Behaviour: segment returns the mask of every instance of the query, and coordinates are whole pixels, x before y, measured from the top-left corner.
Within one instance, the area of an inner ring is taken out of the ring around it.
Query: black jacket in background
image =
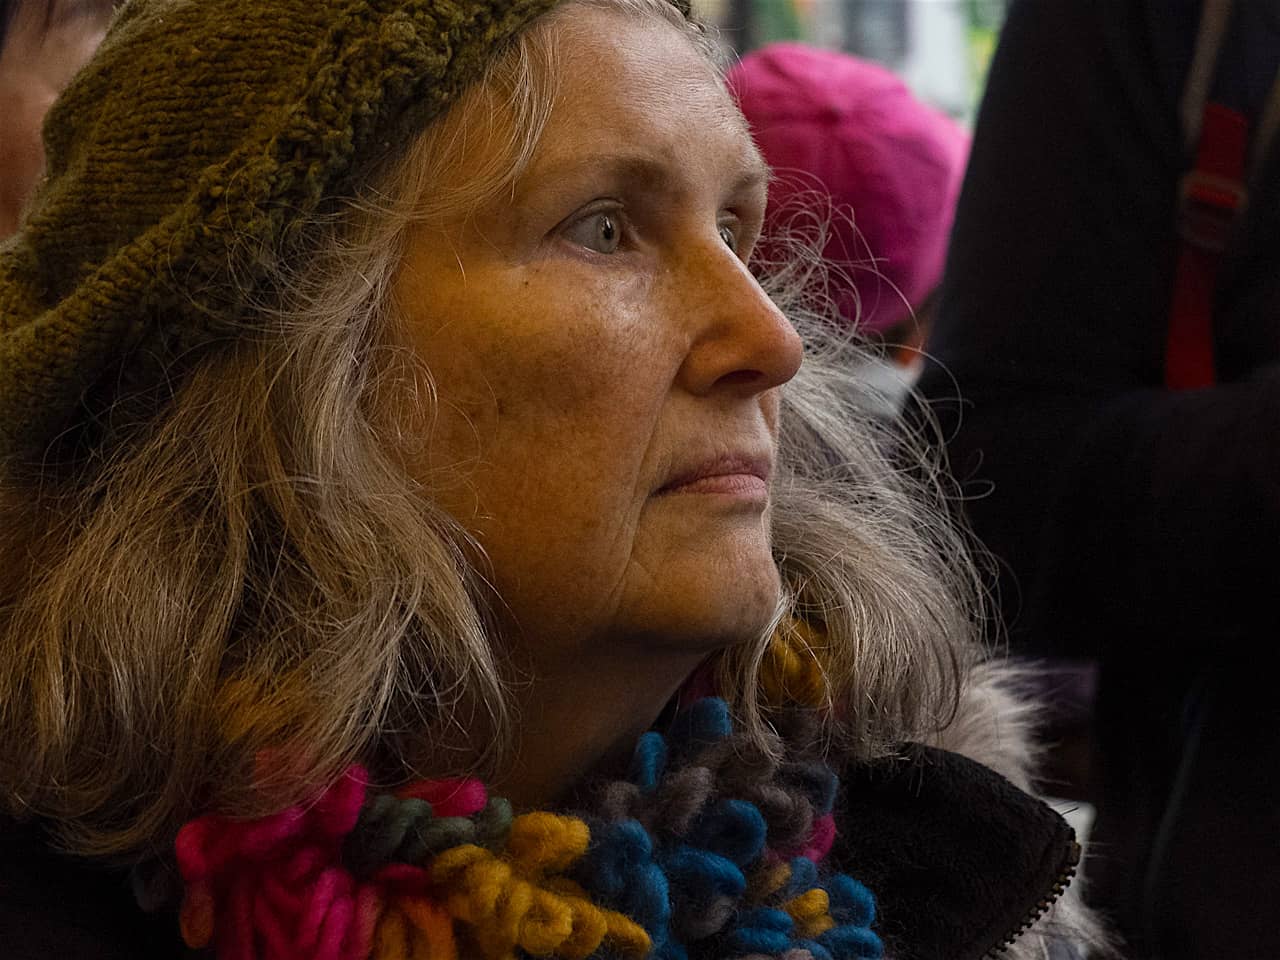
[[[1280,864],[1273,855],[1280,826],[1280,709],[1268,671],[1259,669],[1280,635],[1280,141],[1273,142],[1251,185],[1249,206],[1222,262],[1214,311],[1219,386],[1174,394],[1163,388],[1163,359],[1176,256],[1175,197],[1190,158],[1183,152],[1177,107],[1196,35],[1198,0],[1015,0],[993,63],[957,213],[931,354],[922,386],[948,435],[951,465],[971,498],[965,507],[979,537],[999,560],[1001,598],[1015,652],[1095,658],[1104,664],[1097,717],[1103,787],[1095,840],[1095,888],[1135,942],[1162,958],[1275,957],[1270,912],[1280,895]],[[1280,2],[1235,0],[1249,20],[1228,42],[1224,63],[1238,77],[1255,69],[1254,93],[1231,105],[1252,111],[1272,78],[1256,62],[1280,59]]]
[[[922,384],[951,435],[952,466],[971,494],[989,493],[968,505],[977,533],[1004,564],[1002,598],[1015,640],[1040,652],[1093,655],[1120,637],[1141,657],[1203,657],[1207,644],[1280,633],[1280,305],[1280,154],[1273,145],[1220,275],[1216,328],[1219,388],[1174,394],[1163,390],[1163,355],[1176,252],[1174,203],[1184,161],[1176,108],[1196,29],[1198,5],[1194,0],[1022,0],[1013,4],[992,68],[958,210],[931,354],[937,358]],[[1271,0],[1237,0],[1237,6],[1279,6]]]

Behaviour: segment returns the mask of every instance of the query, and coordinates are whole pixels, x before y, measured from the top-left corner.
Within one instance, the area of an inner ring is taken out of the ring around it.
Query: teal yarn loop
[[[649,960],[716,960],[769,957],[785,960],[879,960],[884,948],[871,926],[875,919],[874,898],[864,885],[807,857],[790,858],[788,881],[770,894],[751,881],[776,868],[780,850],[794,849],[808,840],[818,819],[831,814],[838,786],[836,775],[822,762],[804,757],[772,762],[745,736],[734,734],[729,708],[723,700],[707,697],[676,713],[666,735],[651,730],[638,740],[626,780],[608,782],[595,791],[598,806],[581,814],[591,829],[591,845],[571,875],[600,905],[626,914],[646,929],[653,942]],[[803,937],[784,904],[813,888],[826,891],[833,926],[817,937]]]

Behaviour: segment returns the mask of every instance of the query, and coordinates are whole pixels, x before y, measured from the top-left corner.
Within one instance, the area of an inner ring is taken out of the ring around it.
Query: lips
[[[772,469],[771,457],[732,454],[712,458],[680,471],[656,492],[660,495],[679,493],[725,493],[748,494],[767,492],[768,482]]]

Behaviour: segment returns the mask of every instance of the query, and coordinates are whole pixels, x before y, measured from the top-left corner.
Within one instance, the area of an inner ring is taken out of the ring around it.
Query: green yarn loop
[[[343,858],[350,870],[358,877],[369,877],[390,863],[420,865],[445,849],[472,844],[496,851],[504,847],[513,822],[513,809],[505,798],[490,798],[483,810],[471,817],[435,817],[430,802],[415,798],[400,798],[390,794],[376,794],[362,808],[355,827],[344,843]]]

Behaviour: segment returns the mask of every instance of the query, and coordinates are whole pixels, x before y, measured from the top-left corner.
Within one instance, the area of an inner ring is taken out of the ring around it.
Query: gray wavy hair
[[[0,673],[0,788],[10,813],[46,816],[69,850],[134,859],[162,853],[183,821],[205,810],[252,816],[298,800],[358,759],[393,777],[410,777],[426,743],[457,742],[457,731],[483,728],[495,747],[474,763],[484,770],[502,762],[512,720],[505,670],[491,641],[487,589],[465,534],[402,469],[401,452],[428,434],[436,401],[429,376],[404,348],[391,288],[409,226],[501,194],[527,165],[555,101],[556,21],[582,2],[668,20],[712,59],[715,40],[662,0],[572,0],[522,33],[460,102],[399,157],[389,158],[358,199],[326,225],[323,244],[278,259],[307,265],[277,277],[283,296],[262,305],[239,339],[203,359],[162,415],[76,472],[2,485],[0,499],[0,637],[11,667]],[[762,267],[764,283],[807,340],[804,368],[786,388],[773,521],[774,549],[785,587],[779,623],[792,616],[823,624],[829,697],[843,749],[869,756],[947,723],[978,645],[983,595],[962,534],[948,515],[940,475],[920,441],[879,427],[864,414],[856,345],[829,323],[830,306],[812,296],[822,268],[812,253]],[[769,718],[755,692],[768,632],[755,643],[724,652],[716,666],[719,689],[763,743]],[[442,195],[440,171],[464,161],[462,123],[501,146],[493,169],[477,170],[463,192]],[[289,763],[255,771],[255,757],[287,745]]]

